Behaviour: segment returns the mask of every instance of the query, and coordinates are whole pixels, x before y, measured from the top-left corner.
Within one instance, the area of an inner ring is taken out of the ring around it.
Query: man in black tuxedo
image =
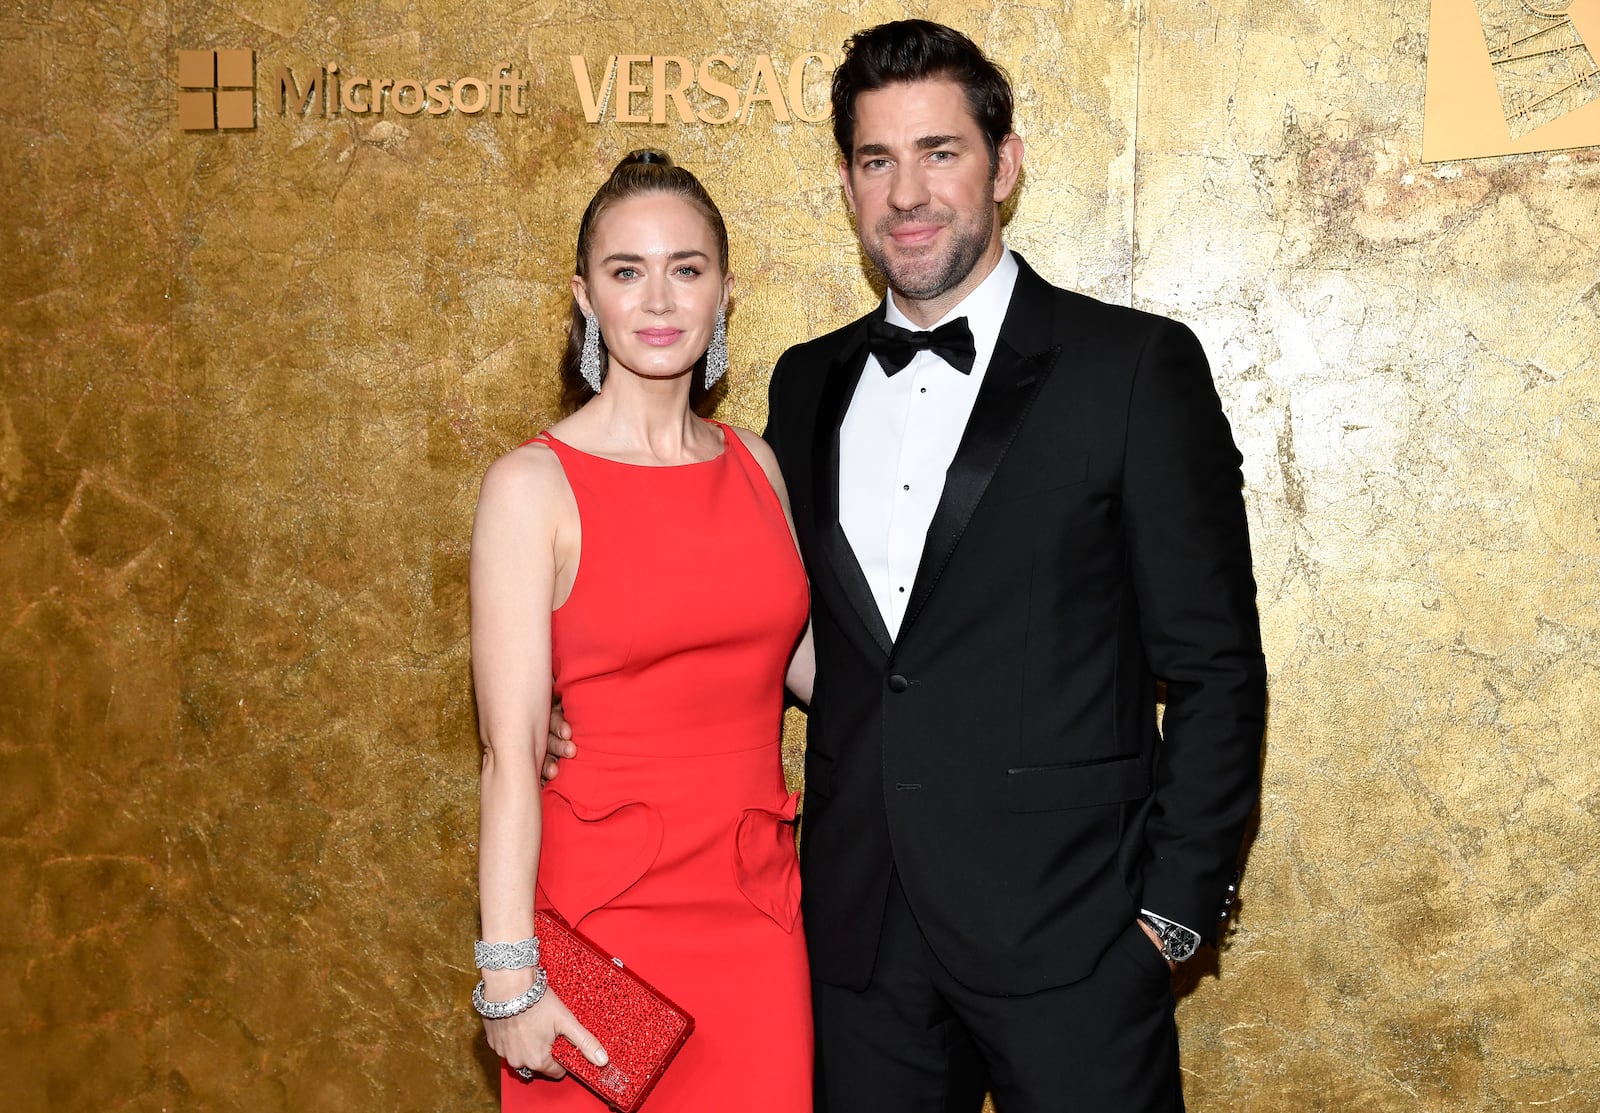
[[[817,678],[809,714],[802,849],[804,914],[814,978],[818,1108],[833,1113],[973,1113],[990,1087],[1002,1112],[1181,1110],[1171,965],[1216,934],[1257,790],[1266,686],[1237,453],[1199,342],[1182,324],[1052,287],[1001,242],[999,207],[1015,186],[1023,158],[1006,77],[961,33],[916,19],[854,35],[832,86],[841,178],[865,251],[888,281],[889,297],[867,317],[786,352],[772,374],[768,436],[782,467],[812,585]],[[1165,715],[1157,729],[1157,679],[1165,682]]]

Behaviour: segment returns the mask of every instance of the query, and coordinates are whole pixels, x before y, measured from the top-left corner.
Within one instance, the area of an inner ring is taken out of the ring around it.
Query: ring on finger
[[[533,1069],[526,1067],[513,1068],[515,1074],[516,1074],[525,1081],[530,1081],[534,1078],[535,1072]]]

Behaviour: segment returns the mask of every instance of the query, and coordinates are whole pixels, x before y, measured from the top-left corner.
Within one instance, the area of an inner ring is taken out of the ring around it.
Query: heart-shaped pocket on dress
[[[798,857],[795,844],[796,815],[799,796],[798,792],[789,795],[783,805],[772,809],[752,808],[744,810],[736,826],[734,842],[734,864],[737,883],[747,899],[787,932],[792,932],[799,916],[801,887]]]
[[[662,821],[655,807],[642,801],[620,801],[595,809],[574,802],[548,784],[543,791],[543,830],[537,883],[545,901],[575,926],[590,913],[616,899],[643,876],[655,860],[662,841]]]

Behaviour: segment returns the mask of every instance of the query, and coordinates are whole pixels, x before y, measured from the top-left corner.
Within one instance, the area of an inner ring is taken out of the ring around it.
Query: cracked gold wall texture
[[[0,1062],[10,1110],[475,1110],[493,1107],[489,1065],[469,1006],[476,756],[466,640],[465,567],[475,485],[487,461],[553,419],[554,367],[577,207],[627,148],[660,144],[704,175],[734,229],[733,373],[720,415],[760,428],[767,371],[783,346],[853,317],[873,300],[836,184],[827,125],[631,126],[583,121],[566,56],[834,53],[849,30],[909,12],[962,25],[1016,78],[1028,165],[1009,240],[1054,281],[1186,319],[1206,342],[1243,454],[1272,689],[1263,808],[1237,932],[1180,1004],[1188,1098],[1193,1111],[1600,1109],[1600,1015],[1592,952],[1600,783],[1590,732],[1600,712],[1596,596],[1600,493],[1600,153],[1584,152],[1422,166],[1419,161],[1428,4],[1192,3],[669,4],[238,0],[146,4],[21,1],[0,14],[0,142],[11,183],[1,230],[0,537]],[[328,61],[374,73],[468,73],[508,58],[535,76],[528,118],[279,119],[266,93],[274,66]],[[179,48],[256,50],[261,124],[253,133],[180,133],[173,84]]]

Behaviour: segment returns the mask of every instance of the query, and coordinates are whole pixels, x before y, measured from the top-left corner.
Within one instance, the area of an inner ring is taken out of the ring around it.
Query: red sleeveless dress
[[[812,1042],[808,968],[799,913],[799,872],[793,837],[796,797],[786,792],[779,758],[783,684],[788,659],[803,629],[809,606],[806,578],[777,497],[760,467],[732,430],[721,425],[726,448],[713,460],[673,467],[631,465],[584,453],[544,433],[537,439],[556,453],[576,499],[581,521],[580,563],[569,599],[552,615],[553,679],[580,750],[543,792],[543,837],[538,871],[539,905],[552,908],[695,1017],[695,1030],[643,1105],[644,1113],[811,1112]],[[503,1110],[602,1112],[602,1103],[571,1079],[523,1081],[502,1068]]]

